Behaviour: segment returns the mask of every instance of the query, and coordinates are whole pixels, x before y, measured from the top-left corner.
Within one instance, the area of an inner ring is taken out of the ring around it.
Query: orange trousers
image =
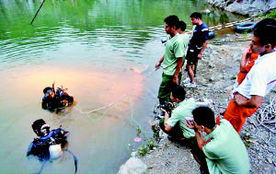
[[[231,99],[224,114],[223,118],[229,121],[237,132],[240,133],[245,122],[247,117],[249,117],[253,115],[258,109],[259,108],[248,108],[243,106],[239,106],[234,100],[235,99]]]

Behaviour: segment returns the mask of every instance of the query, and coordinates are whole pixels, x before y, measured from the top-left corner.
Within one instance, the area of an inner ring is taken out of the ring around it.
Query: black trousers
[[[196,139],[193,139],[193,142],[192,140],[190,145],[191,147],[191,153],[192,153],[194,158],[200,166],[200,170],[201,174],[209,174],[208,165],[207,167],[206,157],[202,150],[200,150],[200,148],[198,146]]]
[[[160,128],[166,133],[170,136],[177,139],[178,138],[184,138],[182,130],[180,127],[180,122],[178,121],[174,127],[169,132],[165,130],[164,121],[164,119],[160,119],[159,124]]]
[[[185,140],[185,145],[186,145],[191,148],[191,153],[192,153],[194,158],[200,166],[200,170],[201,174],[209,174],[208,165],[207,167],[206,157],[202,150],[200,150],[198,146],[197,141],[195,138],[193,138],[186,141]],[[180,127],[180,122],[178,121],[174,127],[173,127],[171,131],[165,131],[164,120],[165,119],[160,119],[159,125],[162,130],[169,135],[176,139],[180,138],[184,138],[182,130]]]

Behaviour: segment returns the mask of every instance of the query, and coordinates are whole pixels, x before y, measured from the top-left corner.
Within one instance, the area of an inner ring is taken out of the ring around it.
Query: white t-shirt
[[[235,89],[234,88],[234,92],[237,92],[249,99],[250,99],[252,95],[255,95],[263,97],[271,91],[276,85],[276,51],[269,53],[259,57],[256,61],[254,65],[249,72],[246,77],[240,85]]]

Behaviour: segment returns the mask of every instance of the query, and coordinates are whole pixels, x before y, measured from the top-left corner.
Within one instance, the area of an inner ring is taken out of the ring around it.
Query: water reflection
[[[134,0],[130,1],[124,0],[96,1],[95,0],[81,1],[47,1],[36,20],[33,26],[28,24],[40,4],[40,1],[13,1],[1,0],[0,12],[0,45],[1,49],[0,56],[1,56],[0,63],[10,63],[14,62],[19,63],[23,60],[31,61],[34,57],[40,57],[47,50],[57,50],[59,46],[65,43],[69,43],[78,42],[89,47],[102,47],[109,45],[117,49],[131,49],[126,51],[129,60],[134,60],[139,57],[139,49],[145,45],[147,41],[157,35],[164,34],[162,27],[163,19],[166,15],[173,14],[177,14],[185,21],[189,24],[189,14],[196,10],[203,9],[205,4],[199,0],[195,1],[190,1],[174,0],[176,1],[163,0],[162,2],[154,0],[148,1],[144,0],[140,1]],[[203,16],[208,25],[212,25],[220,23],[225,23],[238,17],[211,9],[209,13]],[[9,65],[5,64],[1,65],[5,67]]]
[[[130,68],[120,71],[116,70],[116,71],[109,69],[109,71],[99,71],[96,67],[84,68],[84,65],[80,68],[69,65],[57,66],[59,65],[46,65],[42,66],[30,67],[26,69],[17,70],[8,74],[1,74],[5,77],[15,77],[11,79],[7,78],[2,80],[9,83],[4,85],[12,87],[4,89],[11,92],[6,92],[18,97],[21,102],[24,99],[19,97],[21,97],[30,95],[30,100],[37,100],[33,97],[42,96],[42,89],[50,84],[54,81],[58,83],[57,86],[62,85],[66,87],[70,87],[70,90],[75,98],[80,98],[83,100],[78,100],[78,105],[82,106],[84,105],[85,110],[89,106],[95,108],[102,106],[115,100],[121,98],[123,94],[128,97],[128,99],[132,101],[140,95],[143,89],[143,78],[141,72],[143,71],[136,67],[125,66]],[[16,77],[16,76],[17,72],[22,77]],[[17,88],[22,83],[21,88]],[[12,99],[12,96],[7,97]]]

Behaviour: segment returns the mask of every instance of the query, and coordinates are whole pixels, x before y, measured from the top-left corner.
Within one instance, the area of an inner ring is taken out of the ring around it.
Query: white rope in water
[[[146,88],[145,89],[145,90],[149,95],[151,97],[157,101],[158,101],[157,95],[154,94],[150,89]]]
[[[256,118],[259,124],[264,127],[270,131],[275,134],[276,132],[276,97],[272,98],[271,97],[269,104],[263,104],[263,105],[258,111],[256,115]]]
[[[75,106],[75,110],[79,111],[81,114],[91,114],[91,113],[100,111],[108,108],[116,104],[128,96],[126,95],[123,96],[117,100],[106,105],[93,109],[89,111],[82,111],[80,108],[76,107]]]
[[[130,123],[132,123],[140,128],[141,128],[140,124],[134,119],[134,113],[133,104],[130,99],[129,97],[128,100],[130,107]]]
[[[146,74],[145,75],[144,77],[147,78],[151,76],[154,72],[158,71],[158,69],[154,69],[152,70]]]
[[[153,133],[148,131],[143,130],[141,125],[139,123],[134,117],[134,114],[133,103],[130,99],[129,97],[128,99],[130,107],[130,113],[131,111],[130,115],[131,113],[130,118],[130,122],[132,125],[132,126],[136,128],[137,128],[138,126],[141,131],[141,135],[144,137],[146,137],[146,133],[147,134]]]
[[[59,122],[61,125],[63,121],[68,119],[68,118],[70,114],[65,114],[59,121]]]
[[[134,114],[133,103],[128,95],[125,95],[123,96],[117,100],[106,105],[87,111],[84,111],[77,107],[72,108],[83,114],[90,114],[94,112],[98,112],[99,111],[104,110],[111,107],[116,104],[125,99],[127,99],[128,102],[130,106],[130,125],[135,128],[140,127],[138,128],[142,131],[141,133],[143,137],[146,137],[145,133],[149,134],[150,132],[142,130],[142,128],[138,121],[134,118]],[[60,120],[60,124],[70,116],[70,113],[66,113],[63,118]]]
[[[237,24],[250,21],[254,20],[255,21],[261,20],[261,17],[251,17],[249,18],[248,18],[241,20],[228,23],[224,24],[220,24],[216,26],[211,26],[210,25],[209,30],[213,31],[220,30],[225,28],[229,28],[232,27]]]

